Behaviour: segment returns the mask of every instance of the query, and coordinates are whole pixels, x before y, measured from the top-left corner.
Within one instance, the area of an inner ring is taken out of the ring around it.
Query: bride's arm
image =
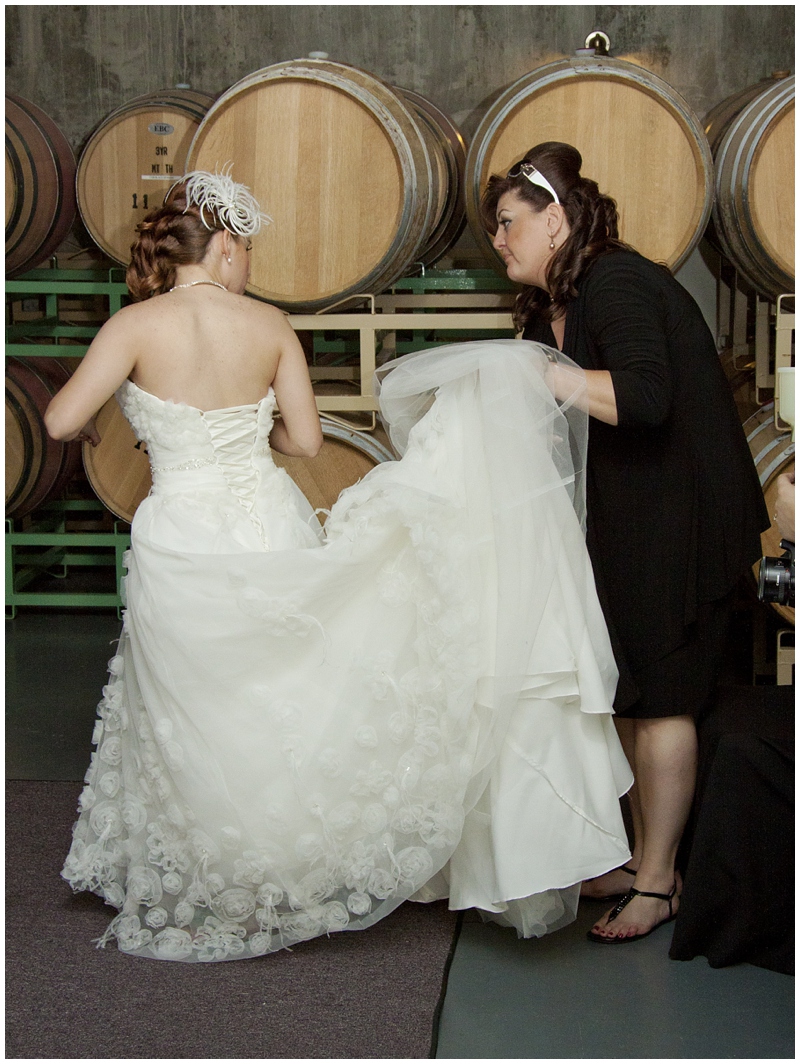
[[[94,445],[100,441],[94,423],[94,416],[129,375],[136,360],[129,312],[132,307],[121,310],[105,323],[96,336],[75,372],[48,405],[44,418],[49,436],[58,440],[89,439]]]
[[[322,434],[319,416],[308,371],[304,352],[293,329],[282,315],[282,321],[278,323],[280,352],[278,365],[272,385],[281,417],[276,420],[270,435],[270,445],[277,451],[288,456],[313,457],[318,453],[322,445]]]

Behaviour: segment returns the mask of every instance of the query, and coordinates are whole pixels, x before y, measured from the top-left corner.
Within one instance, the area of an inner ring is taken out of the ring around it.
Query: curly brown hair
[[[187,205],[185,183],[177,183],[168,193],[162,206],[150,212],[136,228],[138,236],[131,248],[132,260],[126,272],[126,282],[134,300],[140,301],[165,292],[174,286],[177,266],[195,264],[202,260],[215,233],[225,228],[214,212],[205,207],[202,218],[197,205]]]
[[[577,295],[576,282],[591,262],[600,255],[615,250],[631,250],[619,237],[619,219],[615,201],[600,192],[596,182],[581,176],[582,156],[573,146],[559,142],[545,142],[532,148],[508,173],[512,173],[523,163],[532,163],[556,190],[570,227],[570,233],[566,241],[554,254],[547,269],[547,291],[534,286],[526,286],[517,298],[514,313],[515,326],[520,330],[533,315],[550,322],[562,314],[568,302]],[[539,213],[554,201],[549,192],[529,181],[521,172],[512,177],[491,176],[481,199],[481,218],[488,233],[497,232],[497,203],[505,193],[512,192]]]

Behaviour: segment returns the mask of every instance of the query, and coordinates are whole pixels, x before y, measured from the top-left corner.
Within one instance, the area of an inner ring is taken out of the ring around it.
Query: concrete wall
[[[118,106],[137,95],[182,83],[216,95],[253,70],[322,49],[332,58],[366,68],[392,84],[417,90],[450,114],[469,137],[489,97],[533,68],[575,52],[592,29],[602,29],[611,37],[613,56],[637,62],[658,74],[683,94],[701,117],[717,102],[778,69],[794,69],[794,9],[792,5],[665,5],[319,5],[150,5],[26,5],[6,7],[7,90],[30,99],[50,115],[78,151],[94,126]]]

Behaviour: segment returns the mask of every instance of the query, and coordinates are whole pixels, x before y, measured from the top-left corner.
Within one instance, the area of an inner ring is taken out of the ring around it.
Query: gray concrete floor
[[[114,654],[121,626],[115,610],[55,611],[21,609],[14,620],[6,620],[6,778],[14,779],[81,781],[88,766],[95,713],[107,675],[107,663]]]
[[[513,930],[481,922],[475,913],[466,915],[452,964],[440,1020],[437,1059],[555,1059],[638,1058],[779,1059],[794,1058],[794,978],[746,964],[713,970],[702,957],[683,963],[668,958],[673,925],[665,925],[646,939],[614,948],[590,943],[584,935],[604,909],[600,902],[582,904],[576,923],[540,940],[518,940]]]

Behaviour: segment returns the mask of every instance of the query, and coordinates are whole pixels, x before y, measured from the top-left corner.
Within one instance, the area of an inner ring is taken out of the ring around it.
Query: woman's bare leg
[[[641,856],[633,885],[637,890],[669,894],[675,882],[674,864],[678,846],[690,810],[695,788],[697,760],[697,740],[694,722],[691,716],[670,717],[634,720],[634,762],[632,766],[636,778],[641,815],[642,835]],[[658,899],[635,897],[615,920],[607,925],[607,912],[592,930],[606,937],[626,937],[645,933],[669,915],[669,903]],[[672,912],[677,910],[677,895],[672,902]]]

